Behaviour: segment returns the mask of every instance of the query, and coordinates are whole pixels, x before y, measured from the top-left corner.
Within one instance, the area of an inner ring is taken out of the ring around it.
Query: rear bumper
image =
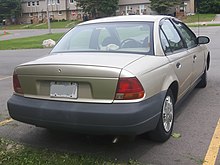
[[[41,127],[63,129],[73,130],[74,132],[92,134],[103,134],[126,135],[137,135],[154,129],[158,123],[162,105],[162,102],[166,92],[162,92],[144,101],[136,103],[114,104],[102,104],[82,103],[64,102],[52,101],[36,99],[27,98],[20,96],[14,95],[9,99],[7,104],[10,116],[14,119],[22,122],[35,125]]]

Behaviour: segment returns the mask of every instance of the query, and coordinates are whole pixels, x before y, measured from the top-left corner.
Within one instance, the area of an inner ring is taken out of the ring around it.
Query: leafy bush
[[[220,0],[200,0],[200,3],[197,4],[199,11],[199,13],[205,13],[203,14],[208,13],[216,13],[214,14],[220,13]]]

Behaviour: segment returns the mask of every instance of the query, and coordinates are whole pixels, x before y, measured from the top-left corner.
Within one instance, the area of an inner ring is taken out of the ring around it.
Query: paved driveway
[[[220,22],[220,14],[217,14],[214,20],[215,21]]]

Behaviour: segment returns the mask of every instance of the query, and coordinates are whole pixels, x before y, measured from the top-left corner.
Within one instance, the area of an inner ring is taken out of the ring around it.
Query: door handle
[[[197,58],[197,56],[195,54],[193,57],[193,63],[195,63]]]
[[[179,62],[176,64],[177,69],[180,69],[182,66]]]
[[[196,60],[197,58],[196,54],[195,56],[194,54],[193,59]]]

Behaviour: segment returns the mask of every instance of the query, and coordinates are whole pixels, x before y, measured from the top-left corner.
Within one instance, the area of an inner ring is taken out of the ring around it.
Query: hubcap
[[[172,98],[170,96],[166,96],[163,106],[163,125],[166,132],[169,132],[171,130],[173,121],[173,105]]]

